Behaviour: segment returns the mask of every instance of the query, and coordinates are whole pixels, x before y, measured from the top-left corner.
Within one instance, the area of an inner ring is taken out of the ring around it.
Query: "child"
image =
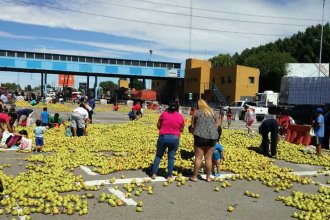
[[[213,173],[215,177],[220,177],[220,170],[221,160],[224,160],[224,155],[223,150],[224,152],[223,146],[219,143],[219,139],[218,141],[214,147],[214,150],[212,158],[212,170],[216,165],[217,171],[216,175],[214,171],[213,169],[212,174]]]
[[[68,137],[72,137],[73,134],[72,133],[71,126],[66,126],[65,131],[65,136]]]
[[[49,120],[49,113],[47,111],[47,107],[45,107],[44,106],[43,111],[41,114],[42,126],[48,126]]]
[[[227,118],[228,128],[229,130],[232,120],[232,116],[233,116],[231,108],[228,108],[227,113]]]
[[[220,130],[222,129],[218,130],[218,134],[219,134],[218,140],[214,147],[214,149],[212,157],[212,172],[215,177],[220,177],[220,170],[221,160],[224,160],[223,147],[219,142],[221,135],[222,131]],[[217,173],[215,175],[214,169],[215,165],[217,169]]]
[[[251,127],[254,121],[254,111],[256,111],[252,108],[248,108],[246,114],[247,114],[246,127],[248,130],[247,136],[251,137],[252,136],[254,132]]]
[[[46,130],[46,127],[42,126],[42,122],[41,120],[37,120],[36,123],[36,127],[34,128],[35,140],[36,146],[36,150],[37,152],[41,152],[41,149],[44,145],[44,140],[43,135]]]

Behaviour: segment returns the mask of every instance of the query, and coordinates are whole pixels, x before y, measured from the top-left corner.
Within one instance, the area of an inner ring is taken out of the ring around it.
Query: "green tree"
[[[100,82],[99,85],[99,87],[101,87],[103,91],[104,92],[117,90],[118,89],[118,85],[115,83],[111,81],[103,81],[105,82]]]
[[[137,89],[135,90],[140,90],[144,89],[144,87],[143,82],[137,79],[131,79],[130,83],[130,87],[133,88]]]
[[[31,85],[27,85],[24,90],[27,91],[32,91],[32,89]]]
[[[278,91],[280,90],[281,78],[287,74],[286,63],[294,63],[297,61],[291,55],[287,53],[270,51],[271,52],[261,52],[250,56],[245,60],[244,65],[252,67],[259,68],[260,71],[259,90],[271,90]]]
[[[220,54],[210,59],[209,61],[211,61],[212,65],[212,67],[228,67],[236,65],[236,63],[235,59],[228,54]]]
[[[1,87],[3,87],[7,89],[8,90],[15,90],[20,88],[19,85],[18,85],[14,83],[1,83]]]

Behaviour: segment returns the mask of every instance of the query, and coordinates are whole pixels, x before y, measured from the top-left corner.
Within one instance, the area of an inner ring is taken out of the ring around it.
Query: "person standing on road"
[[[178,111],[180,106],[176,103],[170,103],[168,109],[161,114],[158,121],[157,126],[159,130],[159,138],[158,136],[156,155],[152,169],[152,173],[151,178],[155,178],[158,171],[159,165],[162,157],[168,147],[168,168],[167,177],[172,179],[172,174],[174,166],[175,155],[177,150],[179,146],[180,133],[183,132],[184,126],[184,119],[182,115]]]
[[[91,124],[92,122],[93,108],[90,106],[88,101],[85,101],[84,108],[88,111],[88,115],[89,121]]]
[[[312,125],[313,127],[316,139],[314,145],[315,143],[316,149],[316,154],[317,156],[321,156],[321,147],[323,142],[325,126],[324,125],[323,109],[321,108],[317,108],[315,111],[315,112],[317,115],[315,121],[314,119]]]
[[[0,95],[2,96],[0,97],[4,105],[6,105],[8,101],[7,95],[8,94],[4,93]]]
[[[254,114],[254,109],[252,108],[248,108],[246,114],[247,114],[246,127],[248,129],[247,136],[252,136],[254,131],[251,128],[252,125],[255,119]]]
[[[262,137],[262,142],[261,144],[263,155],[270,157],[275,157],[276,155],[277,144],[280,139],[280,137],[278,134],[278,127],[277,120],[273,118],[269,118],[269,119],[264,120],[259,127],[259,133]],[[271,148],[270,152],[272,153],[269,153],[269,140],[268,136],[270,132],[271,136]]]
[[[325,106],[324,124],[325,125],[324,136],[322,147],[325,149],[329,149],[329,145],[330,131],[330,103],[326,103]]]
[[[231,126],[233,116],[231,108],[229,107],[227,111],[227,119],[228,129],[230,129],[230,124]]]
[[[191,122],[191,129],[193,130],[194,138],[194,152],[195,156],[194,167],[194,171],[193,176],[189,179],[192,181],[197,181],[197,176],[202,163],[203,155],[205,159],[206,171],[206,181],[208,182],[212,181],[211,177],[212,161],[213,150],[219,136],[218,131],[218,121],[213,111],[203,99],[198,100],[198,108],[193,114]]]
[[[83,129],[83,135],[86,135],[86,124],[88,121],[89,120],[88,115],[88,111],[84,108],[84,104],[80,104],[80,107],[77,108],[73,110],[70,117],[71,125],[73,132],[73,136],[77,136],[77,129]]]
[[[41,116],[42,126],[48,126],[49,121],[49,117],[50,117],[48,112],[47,111],[47,107],[44,107],[43,109],[43,113],[42,111]]]

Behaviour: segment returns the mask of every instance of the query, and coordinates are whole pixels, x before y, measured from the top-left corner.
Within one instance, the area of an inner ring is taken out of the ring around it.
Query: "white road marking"
[[[291,172],[294,174],[300,176],[312,176],[316,174],[317,175],[324,175],[326,173],[330,174],[330,172],[325,171],[322,173],[317,172],[319,171],[299,171],[297,172]]]
[[[321,183],[319,183],[320,186],[324,186],[325,187],[330,188],[330,185],[325,184]],[[317,183],[313,181],[310,183],[315,184]]]
[[[133,178],[120,179],[116,179],[115,182],[112,183],[111,184],[109,179],[103,180],[97,180],[85,181],[84,183],[88,186],[99,186],[103,184],[105,185],[118,184],[124,184],[131,183],[133,179],[134,179],[138,182],[144,182],[144,180],[147,180],[153,182],[166,182],[167,180],[166,178],[162,177],[156,177],[156,179],[152,179],[148,177],[145,178]],[[319,171],[300,171],[296,172],[290,172],[298,176],[312,176],[316,174],[319,175],[323,175],[326,173],[330,173],[329,171],[325,171],[322,173],[317,172]],[[223,179],[228,177],[237,176],[240,174],[227,173],[223,174],[222,172],[220,176],[220,177],[217,178]],[[204,174],[200,174],[201,178],[206,179],[206,175]],[[320,183],[320,185],[325,185],[323,186],[329,187],[329,185]]]
[[[120,199],[128,205],[135,206],[137,205],[137,202],[130,198],[129,199],[125,198],[125,194],[119,190],[117,190],[113,188],[109,187],[108,189],[109,191]]]
[[[240,174],[222,174],[221,172],[220,177],[216,177],[212,175],[210,176],[213,176],[215,178],[220,179],[218,178],[223,179],[227,177],[237,176]],[[203,175],[199,175],[204,179],[206,179],[206,175],[205,174],[201,174]]]
[[[89,175],[95,176],[98,175],[98,174],[94,172],[88,167],[84,166],[80,166],[81,169]]]
[[[20,149],[19,148],[15,149],[9,148],[3,148],[5,149],[1,149],[1,151],[19,151]]]
[[[152,179],[148,177],[144,178],[132,178],[120,179],[116,179],[115,182],[112,183],[111,184],[109,179],[105,180],[97,180],[85,181],[85,184],[88,186],[92,186],[96,185],[98,186],[103,184],[107,185],[112,184],[124,184],[131,183],[133,179],[134,179],[138,182],[144,182],[144,180],[147,180],[153,182],[164,182],[168,180],[163,177],[156,177],[156,179]]]

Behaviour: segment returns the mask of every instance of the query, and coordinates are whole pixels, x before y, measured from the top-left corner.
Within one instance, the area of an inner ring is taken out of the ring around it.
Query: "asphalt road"
[[[279,195],[288,195],[294,190],[298,190],[306,192],[316,193],[319,187],[313,184],[307,185],[295,184],[293,189],[286,190],[279,193],[274,192],[274,188],[270,188],[263,185],[258,181],[248,181],[244,180],[236,181],[230,181],[232,186],[228,188],[221,188],[220,183],[216,182],[208,183],[202,180],[195,182],[187,181],[187,184],[179,187],[172,183],[167,187],[162,186],[165,179],[160,178],[150,184],[154,187],[154,195],[149,195],[144,191],[139,197],[133,196],[133,202],[143,201],[143,212],[137,213],[135,205],[128,205],[125,207],[111,207],[106,203],[99,204],[96,198],[89,200],[89,214],[84,216],[72,215],[74,216],[60,215],[56,216],[35,214],[31,215],[32,219],[40,220],[53,219],[59,220],[66,219],[91,219],[95,220],[116,219],[290,219],[291,214],[298,210],[286,206],[281,202],[274,200]],[[99,191],[91,192],[97,199],[101,192],[108,192],[114,185],[109,183],[109,179],[113,177],[120,179],[121,175],[125,175],[125,179],[121,182],[130,182],[130,178],[148,178],[147,174],[142,171],[123,171],[105,175],[96,174],[91,171],[92,168],[77,168],[73,172],[78,175],[83,175],[84,179],[91,184],[100,184],[102,181],[106,183]],[[15,175],[22,171],[26,171],[25,166],[28,162],[23,159],[31,155],[28,153],[17,153],[13,151],[7,151],[0,154],[0,164],[8,163],[12,165],[10,168],[5,168],[4,172],[8,174]],[[94,123],[118,123],[128,121],[127,113],[109,112],[102,112],[94,114]],[[307,171],[316,171],[322,169],[320,167],[303,164],[294,164],[283,161],[273,160],[276,165],[282,167],[288,167],[298,172]],[[313,172],[301,174],[308,174],[314,181],[318,181],[330,188],[326,183],[327,177],[323,175],[313,177]],[[233,129],[244,129],[245,123],[241,121],[234,121],[232,125]],[[260,194],[260,198],[256,199],[245,196],[244,193],[247,190]],[[226,211],[229,204],[236,208],[232,213]],[[12,219],[12,216],[0,215],[0,219]],[[123,184],[118,183],[119,187],[119,191],[124,192],[122,188]],[[214,191],[215,186],[219,186],[221,191],[217,192]],[[60,113],[65,119],[69,113]],[[259,123],[256,123],[252,128],[257,129]],[[16,217],[16,219],[24,219],[24,217]],[[36,110],[37,115],[41,110]],[[23,166],[18,166],[20,162]]]
[[[112,208],[107,203],[99,204],[97,200],[101,192],[109,193],[109,189],[114,184],[108,184],[101,186],[101,190],[94,192],[90,192],[97,198],[89,200],[89,214],[85,216],[78,216],[77,214],[73,216],[62,215],[56,216],[48,216],[37,214],[31,214],[32,218],[38,220],[49,219],[93,219],[97,220],[112,219],[218,219],[289,219],[292,213],[295,209],[285,206],[280,202],[274,200],[278,195],[288,195],[294,190],[316,193],[319,187],[313,184],[307,185],[295,184],[294,188],[278,193],[274,192],[274,189],[261,184],[259,181],[248,181],[244,180],[236,181],[230,181],[232,185],[230,188],[221,188],[219,182],[208,183],[202,180],[195,182],[188,181],[185,185],[179,187],[174,184],[172,184],[167,187],[162,186],[163,182],[160,178],[159,182],[154,182],[150,184],[154,187],[154,195],[149,195],[144,191],[139,197],[135,196],[131,197],[135,202],[139,201],[143,201],[143,212],[139,213],[135,211],[135,206],[117,207]],[[16,153],[12,151],[8,151],[0,154],[0,159],[1,163],[8,163],[13,166],[3,169],[7,174],[16,175],[21,171],[26,171],[25,166],[27,163],[24,159],[30,154]],[[128,183],[130,178],[145,178],[149,177],[143,171],[123,171],[105,175],[92,175],[80,168],[76,168],[74,173],[78,175],[82,175],[86,181],[96,180],[95,183],[108,180],[113,177],[120,179],[121,175],[125,175]],[[299,164],[293,164],[282,161],[274,161],[275,164],[282,167],[289,167],[296,171],[317,171],[321,167]],[[244,193],[247,190],[260,194],[260,198],[256,199],[245,196]],[[327,179],[323,174],[316,177],[312,177],[314,181],[319,181],[325,185]],[[226,212],[228,205],[235,207],[235,211],[231,213]],[[11,216],[1,215],[0,219],[11,219]],[[214,191],[215,186],[219,186],[221,191],[217,192]],[[122,188],[123,184],[118,184],[120,191],[125,192]],[[22,162],[22,166],[18,165]]]

